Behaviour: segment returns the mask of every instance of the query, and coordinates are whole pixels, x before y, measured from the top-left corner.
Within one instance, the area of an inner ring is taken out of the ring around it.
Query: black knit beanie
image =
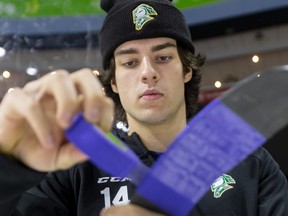
[[[100,47],[102,58],[102,65],[104,69],[106,69],[113,54],[115,49],[120,45],[125,42],[132,40],[161,37],[167,37],[175,39],[179,43],[188,48],[194,53],[194,48],[188,26],[182,13],[174,6],[170,0],[101,0],[101,8],[107,12],[107,14],[100,32]]]

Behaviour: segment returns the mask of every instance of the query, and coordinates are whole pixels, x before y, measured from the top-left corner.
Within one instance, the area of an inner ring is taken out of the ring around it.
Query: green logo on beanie
[[[154,8],[146,4],[142,4],[135,8],[132,13],[133,17],[133,22],[135,25],[135,29],[139,31],[140,30],[141,30],[144,25],[148,22],[154,19],[154,18],[150,16],[154,16],[158,15]]]

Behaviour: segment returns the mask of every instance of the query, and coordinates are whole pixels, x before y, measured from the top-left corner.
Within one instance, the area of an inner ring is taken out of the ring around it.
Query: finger
[[[70,77],[69,72],[62,70],[58,70],[46,75],[38,80],[37,82],[33,82],[23,88],[26,92],[36,94],[36,98],[41,101],[47,96],[52,96],[55,100],[57,105],[56,118],[59,124],[64,128],[69,126],[72,118],[75,114],[78,109],[79,105],[79,99],[77,94],[77,90],[73,82]]]
[[[31,138],[27,137],[28,140],[25,140],[22,145],[17,145],[14,150],[13,148],[14,156],[18,159],[23,162],[26,166],[38,171],[45,172],[49,172],[55,170],[63,169],[67,169],[76,164],[87,160],[87,156],[85,155],[77,149],[72,144],[68,143],[62,143],[62,145],[54,146],[54,148],[44,149],[41,145],[37,145]]]
[[[15,144],[21,135],[21,131],[23,131],[23,127],[28,123],[36,135],[38,139],[43,146],[50,147],[55,145],[55,141],[52,129],[49,122],[46,117],[38,101],[34,99],[19,88],[17,88],[5,95],[1,104],[0,117],[0,125],[5,125],[5,127],[1,127],[1,132],[5,136],[1,135],[1,143],[7,144],[6,148],[7,147],[13,147],[13,144]]]
[[[105,99],[102,88],[103,88],[98,78],[93,74],[91,69],[85,68],[83,69],[73,73],[71,76],[80,93],[83,95],[83,102],[84,114],[87,119],[88,120],[95,123],[99,121],[101,109],[102,106],[103,108],[103,102]]]
[[[100,212],[100,216],[165,216],[162,214],[156,213],[149,210],[143,208],[139,206],[131,204],[127,205],[117,206],[114,206],[104,209]]]
[[[101,111],[101,115],[99,120],[97,124],[104,132],[109,132],[111,129],[113,124],[114,116],[114,103],[112,99],[110,98],[105,98],[105,99],[102,103]]]

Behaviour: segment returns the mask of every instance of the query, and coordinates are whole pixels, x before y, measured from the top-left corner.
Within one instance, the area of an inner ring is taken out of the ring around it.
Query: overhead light
[[[252,60],[254,63],[258,63],[260,59],[258,55],[254,55],[252,58]]]
[[[33,76],[37,75],[38,71],[38,69],[33,67],[28,67],[26,70],[26,72],[28,75]]]
[[[9,71],[4,71],[2,74],[3,78],[8,79],[11,75]]]
[[[4,57],[6,54],[6,49],[5,49],[2,47],[0,47],[0,57]]]
[[[219,81],[216,81],[214,85],[215,85],[216,88],[220,88],[222,85],[223,84]]]

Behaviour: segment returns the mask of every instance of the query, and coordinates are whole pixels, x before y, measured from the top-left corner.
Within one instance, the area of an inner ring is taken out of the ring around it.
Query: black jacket
[[[55,172],[47,174],[36,172],[3,155],[0,155],[0,209],[1,215],[6,216],[12,215],[17,216],[82,216],[96,216],[106,206],[128,203],[131,199],[135,187],[129,179],[120,179],[116,177],[111,177],[93,166],[89,161],[75,166],[68,170]],[[260,148],[226,175],[233,183],[226,184],[226,188],[221,186],[221,178],[216,182],[202,199],[189,214],[192,216],[227,216],[288,216],[288,203],[287,180],[269,153],[264,148]],[[145,148],[136,134],[129,137],[123,131],[117,130],[112,131],[132,148],[142,161],[150,167],[155,161],[155,154],[149,151]],[[39,185],[22,194],[26,190],[39,183]]]

